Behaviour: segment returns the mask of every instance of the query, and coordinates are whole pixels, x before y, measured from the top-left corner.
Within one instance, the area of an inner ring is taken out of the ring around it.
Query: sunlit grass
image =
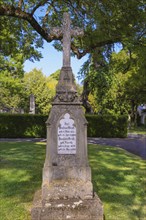
[[[35,191],[41,187],[42,171],[43,164],[45,156],[45,144],[40,144],[38,145],[34,143],[18,143],[0,143],[1,149],[1,155],[0,153],[1,161],[1,179],[0,184],[1,182],[0,189],[1,193],[0,200],[0,205],[1,209],[0,220],[30,220],[30,209]]]
[[[104,211],[106,220],[144,220],[146,217],[145,209],[146,201],[144,188],[146,184],[145,175],[146,166],[145,162],[138,157],[128,153],[126,151],[119,149],[110,147],[95,145],[89,145],[89,157],[90,165],[92,168],[92,173],[94,188],[104,205]],[[1,193],[0,198],[0,220],[30,220],[30,211],[34,194],[41,186],[42,178],[42,170],[45,158],[45,143],[21,143],[12,142],[8,143],[0,143],[1,151],[0,158],[1,168],[0,189]]]
[[[89,156],[90,164],[92,168],[93,180],[95,190],[98,194],[102,201],[104,205],[104,209],[106,220],[142,220],[146,219],[146,186],[146,163],[138,157],[131,154],[121,149],[110,147],[105,146],[89,145]]]
[[[138,127],[131,127],[133,128],[129,129],[129,133],[138,134],[142,135],[146,135],[146,127],[142,126]]]

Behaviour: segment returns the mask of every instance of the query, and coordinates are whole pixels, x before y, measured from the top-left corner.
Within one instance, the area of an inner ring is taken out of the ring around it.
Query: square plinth
[[[84,200],[78,198],[78,199],[73,198],[71,199],[58,199],[50,201],[42,201],[41,196],[42,191],[40,191],[35,194],[34,203],[32,208],[31,213],[32,220],[68,220],[66,219],[73,220],[103,220],[103,207],[101,202],[97,195],[95,194],[93,198]]]

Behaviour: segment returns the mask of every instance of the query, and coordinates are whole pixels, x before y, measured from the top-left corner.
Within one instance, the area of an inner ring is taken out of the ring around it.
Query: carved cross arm
[[[54,27],[50,29],[50,35],[55,37],[58,38],[62,37],[63,35],[63,33],[62,28],[58,27]]]
[[[73,28],[75,29],[71,29],[71,36],[76,37],[82,37],[84,34],[84,30],[78,27]]]

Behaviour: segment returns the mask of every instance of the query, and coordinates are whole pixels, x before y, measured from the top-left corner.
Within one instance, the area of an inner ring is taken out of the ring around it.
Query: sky
[[[49,43],[45,42],[44,44],[44,48],[39,50],[43,53],[42,54],[43,58],[39,61],[35,61],[34,63],[30,61],[26,61],[24,64],[24,70],[25,72],[29,72],[33,69],[35,68],[37,69],[41,69],[44,75],[48,76],[53,73],[55,72],[62,67],[63,56],[62,52],[57,52],[59,51],[55,50],[52,44],[53,43]],[[75,57],[71,57],[71,66],[74,74],[77,80],[77,74],[79,71],[84,62],[88,59],[87,58],[86,56],[79,60]]]

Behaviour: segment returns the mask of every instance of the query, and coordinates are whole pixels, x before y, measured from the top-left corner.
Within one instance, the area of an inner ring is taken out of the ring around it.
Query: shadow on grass
[[[146,219],[145,210],[146,206],[145,189],[145,185],[146,163],[138,157],[134,156],[131,154],[126,153],[126,151],[120,149],[116,149],[112,147],[101,146],[95,145],[89,145],[89,156],[90,164],[92,168],[92,175],[94,188],[103,202],[106,219],[115,220],[142,220]]]
[[[12,142],[8,143],[0,143],[1,149],[0,159],[1,169],[1,194],[2,198],[6,197],[7,198],[11,198],[13,202],[13,197],[17,198],[20,202],[28,202],[32,201],[34,194],[37,189],[41,187],[42,177],[42,170],[45,158],[45,145],[43,144],[27,143],[21,143]]]
[[[145,185],[144,181],[145,175],[145,161],[141,160],[140,158],[127,153],[123,150],[110,147],[94,145],[89,145],[89,159],[91,167],[92,167],[94,188],[104,204],[104,209],[106,220],[143,220],[146,218],[144,208],[146,202],[144,189]],[[30,220],[30,206],[31,206],[34,194],[41,186],[42,180],[42,170],[45,158],[45,144],[12,142],[8,143],[0,143],[1,149],[0,159],[1,167],[1,193],[2,215],[3,220],[9,219],[10,220]],[[28,208],[23,208],[25,203]],[[11,215],[9,215],[10,212],[11,210]],[[9,218],[6,217],[8,214]]]

